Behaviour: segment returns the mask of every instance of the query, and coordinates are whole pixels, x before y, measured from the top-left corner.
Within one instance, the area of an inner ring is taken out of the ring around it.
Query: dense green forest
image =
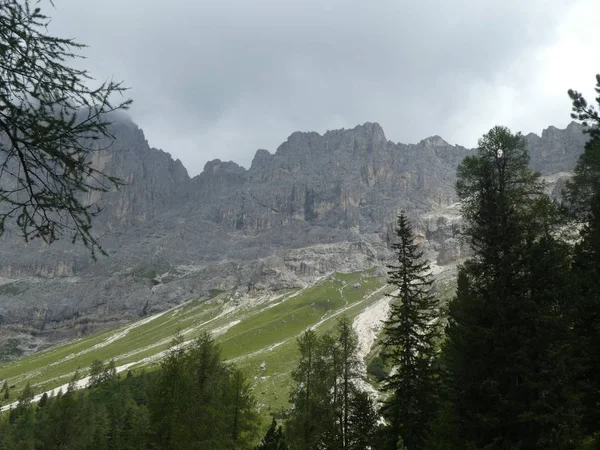
[[[22,392],[17,406],[0,417],[0,449],[250,449],[273,450],[352,449],[409,450],[600,449],[600,115],[578,92],[568,91],[573,103],[573,117],[585,123],[589,139],[560,205],[546,194],[540,176],[531,170],[524,136],[496,126],[480,139],[477,154],[467,157],[458,168],[456,187],[464,220],[462,235],[473,251],[468,260],[459,267],[456,294],[444,309],[432,293],[430,270],[415,242],[411,225],[403,211],[398,215],[394,248],[396,259],[388,268],[393,300],[380,341],[382,352],[371,366],[380,380],[381,405],[375,401],[360,376],[357,342],[350,320],[342,316],[335,330],[321,335],[309,329],[298,340],[298,361],[292,376],[289,411],[277,411],[268,430],[264,430],[250,382],[234,365],[223,362],[218,346],[207,333],[187,347],[178,335],[158,371],[117,376],[113,363],[93,363],[88,389],[75,390],[75,378],[67,391],[32,402],[35,393],[29,385]],[[8,396],[9,386],[4,382],[0,395]],[[595,89],[600,95],[600,74]]]

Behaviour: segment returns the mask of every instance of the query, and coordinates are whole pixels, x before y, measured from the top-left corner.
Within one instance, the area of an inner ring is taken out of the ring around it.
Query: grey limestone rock
[[[92,261],[87,250],[62,239],[49,247],[37,241],[26,245],[9,229],[0,241],[0,345],[16,335],[23,343],[24,353],[78,334],[84,334],[160,311],[192,298],[206,297],[212,289],[236,289],[243,292],[308,285],[335,271],[353,271],[376,267],[383,276],[398,211],[406,210],[430,259],[446,265],[465,255],[466,248],[457,239],[461,221],[454,188],[456,168],[471,149],[450,145],[437,135],[426,139],[415,145],[389,142],[377,123],[367,123],[348,130],[332,130],[323,134],[295,132],[273,153],[259,149],[248,170],[233,162],[209,161],[200,175],[190,178],[182,164],[167,153],[150,147],[142,131],[128,118],[117,120],[114,125],[115,142],[99,142],[99,147],[110,146],[94,155],[94,164],[107,173],[121,178],[128,183],[119,190],[91,195],[87,200],[106,207],[93,226],[110,257]],[[539,136],[527,135],[533,167],[547,176],[572,170],[586,140],[578,124],[570,124],[564,131],[550,127]]]

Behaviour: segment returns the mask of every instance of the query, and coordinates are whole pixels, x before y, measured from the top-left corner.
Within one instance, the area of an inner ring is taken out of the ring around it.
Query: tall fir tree
[[[584,131],[590,135],[576,166],[572,180],[567,185],[566,197],[568,209],[575,213],[575,217],[582,225],[579,241],[576,245],[573,266],[573,277],[576,281],[578,299],[574,308],[574,349],[580,357],[581,369],[579,384],[584,395],[584,430],[589,436],[600,432],[600,377],[600,192],[600,75],[596,75],[597,107],[590,105],[580,93],[572,90],[568,92],[573,104],[572,117],[583,122],[588,128]],[[596,442],[600,448],[600,438]]]
[[[440,337],[439,309],[436,299],[430,293],[432,282],[430,267],[423,259],[423,254],[416,243],[412,228],[405,214],[401,212],[398,217],[396,230],[397,240],[392,246],[396,254],[396,263],[388,266],[389,284],[395,289],[389,315],[384,324],[383,352],[395,368],[383,382],[383,389],[391,395],[384,408],[384,415],[391,425],[391,442],[396,443],[400,437],[407,447],[413,450],[418,450],[424,447],[430,424],[436,409],[436,373],[433,362],[436,356],[436,345]]]
[[[359,375],[359,362],[357,356],[357,349],[358,341],[349,318],[345,315],[338,321],[337,328],[337,341],[340,357],[340,366],[339,381],[340,399],[338,408],[341,412],[340,416],[340,424],[342,444],[341,448],[345,450],[349,448],[352,431],[350,422],[352,413],[352,407],[359,404],[353,402],[358,393],[356,388],[354,382]]]
[[[261,443],[254,450],[288,450],[288,448],[285,437],[283,431],[282,426],[277,424],[276,418],[273,418],[271,425],[266,434],[261,440]]]
[[[568,182],[565,194],[567,205],[579,220],[586,220],[591,212],[592,199],[600,190],[600,74],[597,73],[595,90],[598,95],[596,99],[597,107],[589,103],[580,92],[570,89],[568,94],[572,102],[572,118],[579,121],[585,126],[584,133],[589,134],[590,138],[585,146],[583,154],[579,158],[574,173],[573,179]]]
[[[2,394],[2,396],[3,400],[8,400],[10,395],[10,391],[9,386],[7,380],[5,380],[3,384],[2,389],[0,389],[0,394]]]
[[[314,330],[307,330],[297,341],[300,354],[296,369],[292,373],[292,378],[295,384],[290,396],[290,401],[293,406],[290,416],[286,424],[286,433],[289,437],[293,449],[309,450],[317,447],[322,423],[317,415],[320,400],[317,394],[319,390],[317,386],[319,381],[317,374],[318,361],[320,352],[320,342]]]
[[[459,269],[457,295],[449,304],[449,321],[444,348],[445,383],[452,419],[446,421],[455,425],[456,448],[491,449],[518,449],[573,448],[578,439],[577,398],[565,388],[573,379],[568,362],[558,365],[569,342],[565,301],[568,297],[568,252],[563,244],[555,238],[559,221],[556,207],[545,194],[539,176],[528,168],[529,159],[524,138],[503,127],[495,127],[479,141],[478,155],[465,158],[458,171],[457,189],[465,222],[464,236],[474,252],[472,258]]]
[[[379,416],[371,398],[367,392],[362,391],[358,391],[350,398],[348,425],[346,443],[348,450],[364,450],[370,448],[374,448],[375,434],[377,423]]]

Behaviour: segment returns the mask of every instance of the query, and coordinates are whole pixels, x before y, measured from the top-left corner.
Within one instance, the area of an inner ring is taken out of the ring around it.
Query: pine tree
[[[0,389],[0,393],[3,393],[3,398],[4,400],[8,400],[10,395],[10,391],[9,386],[7,380],[5,380],[3,384],[2,389]]]
[[[581,370],[579,384],[583,393],[585,409],[583,416],[585,432],[590,435],[599,432],[600,414],[600,338],[600,116],[597,108],[600,108],[600,96],[596,100],[598,107],[591,106],[579,92],[568,90],[574,106],[572,116],[590,127],[585,131],[590,137],[576,166],[574,176],[567,186],[566,197],[568,209],[573,212],[576,219],[583,224],[580,234],[580,241],[576,244],[573,266],[573,277],[576,281],[576,290],[578,298],[574,308],[574,335],[573,351],[581,357],[579,361]],[[596,92],[600,94],[600,75],[596,75]]]
[[[319,381],[316,375],[320,349],[318,337],[313,330],[307,330],[298,340],[300,356],[296,369],[291,373],[295,386],[291,393],[290,399],[293,409],[286,425],[286,431],[294,448],[308,450],[315,448],[319,438],[321,425],[320,417],[316,413],[319,402],[317,385]]]
[[[19,397],[17,408],[24,408],[29,406],[34,397],[34,392],[29,382],[28,382],[21,393]]]
[[[312,384],[315,401],[314,414],[319,418],[318,441],[319,445],[326,443],[333,447],[342,449],[344,445],[344,412],[343,379],[342,375],[344,363],[340,343],[337,336],[330,332],[318,337],[318,351],[315,361],[315,370]]]
[[[48,402],[48,395],[45,391],[38,402],[38,406],[41,408],[45,406]]]
[[[351,398],[349,409],[350,413],[348,418],[347,439],[346,437],[347,446],[346,448],[350,450],[362,450],[370,448],[374,441],[376,427],[378,416],[376,409],[371,398],[367,392],[361,391],[355,391]]]
[[[591,211],[592,198],[600,191],[600,73],[596,77],[596,91],[599,95],[596,99],[598,109],[588,103],[581,93],[570,89],[568,94],[572,102],[572,110],[571,117],[581,122],[588,128],[583,131],[591,136],[585,146],[584,152],[579,158],[575,170],[575,176],[567,184],[565,195],[567,205],[578,219],[585,220]]]
[[[436,344],[440,336],[439,314],[436,299],[429,293],[432,282],[429,266],[423,259],[423,255],[415,241],[411,226],[403,211],[398,217],[396,230],[397,242],[391,246],[396,253],[397,263],[388,266],[389,284],[395,289],[389,315],[384,325],[383,352],[396,369],[383,381],[384,390],[393,394],[384,409],[385,416],[391,424],[394,443],[400,436],[410,450],[423,448],[431,420],[436,408],[436,375],[433,364],[436,353]]]
[[[453,419],[445,419],[447,423],[456,423],[457,448],[518,449],[573,448],[577,441],[577,398],[567,390],[573,378],[564,349],[568,347],[570,326],[565,303],[568,298],[568,252],[560,241],[556,239],[558,219],[557,209],[544,193],[539,176],[528,168],[529,159],[523,137],[502,127],[495,127],[479,141],[478,154],[465,159],[458,171],[457,189],[465,221],[464,236],[475,252],[473,257],[460,268],[456,295],[449,305],[449,321],[443,353],[445,386]]]
[[[279,427],[275,418],[273,418],[271,425],[268,430],[265,436],[261,439],[261,443],[254,450],[288,450],[288,448],[283,431],[283,430],[280,424]]]
[[[0,108],[0,150],[5,157],[0,165],[3,183],[0,189],[0,201],[6,205],[0,213],[0,236],[9,220],[13,222],[25,240],[41,238],[49,244],[68,232],[74,241],[79,239],[93,251],[102,247],[91,233],[91,219],[100,212],[98,206],[86,203],[84,194],[92,192],[105,192],[122,184],[120,180],[104,173],[93,166],[91,157],[98,149],[94,142],[102,138],[112,139],[110,113],[130,107],[131,99],[114,104],[115,94],[123,94],[126,89],[119,83],[107,81],[91,89],[92,78],[88,71],[74,68],[68,65],[84,46],[72,40],[55,37],[47,31],[51,20],[41,12],[41,2],[33,0],[1,0],[0,5]]]
[[[95,387],[99,385],[103,380],[104,365],[102,361],[98,359],[95,359],[90,366],[88,386],[91,387]]]
[[[359,375],[358,368],[360,364],[356,355],[358,342],[350,321],[347,316],[343,315],[339,320],[337,326],[337,340],[339,348],[340,358],[340,402],[339,409],[342,413],[340,423],[342,443],[342,449],[348,449],[351,432],[350,423],[351,405],[357,394],[354,381]]]
[[[581,356],[581,387],[584,393],[585,411],[584,416],[585,428],[588,434],[599,432],[600,414],[600,282],[600,193],[591,200],[591,210],[588,216],[588,222],[581,231],[581,240],[576,246],[573,267],[573,274],[577,283],[578,300],[575,306],[575,321],[574,328],[575,334],[574,347]]]

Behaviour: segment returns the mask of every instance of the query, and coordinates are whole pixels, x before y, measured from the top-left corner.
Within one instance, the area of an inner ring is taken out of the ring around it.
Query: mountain
[[[454,188],[456,168],[474,150],[451,145],[438,136],[429,137],[414,145],[389,142],[378,123],[366,123],[355,128],[329,131],[324,134],[295,132],[273,153],[258,149],[248,170],[233,162],[209,161],[201,174],[191,179],[182,164],[167,153],[150,147],[141,129],[129,118],[119,118],[114,125],[115,142],[94,155],[95,166],[128,182],[119,190],[94,194],[87,199],[106,207],[93,225],[110,257],[92,261],[87,250],[65,239],[49,246],[36,241],[26,245],[9,230],[4,234],[0,248],[0,354],[6,358],[35,351],[56,342],[150,315],[194,298],[205,298],[218,289],[254,293],[306,286],[334,271],[357,271],[384,266],[389,254],[388,246],[397,212],[406,209],[430,258],[440,264],[450,264],[465,254],[456,236],[459,219]],[[550,126],[541,135],[527,134],[533,167],[560,185],[563,174],[572,170],[586,140],[579,124],[571,123],[564,131]],[[98,149],[111,143],[99,142]]]

